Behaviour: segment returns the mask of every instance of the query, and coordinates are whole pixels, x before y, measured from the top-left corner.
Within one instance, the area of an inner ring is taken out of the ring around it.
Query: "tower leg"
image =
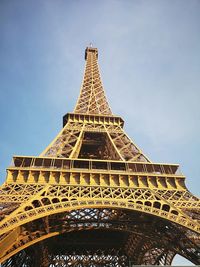
[[[41,267],[48,267],[49,265],[49,261],[48,248],[46,246],[42,245],[42,249],[41,262]]]
[[[35,259],[33,261],[33,267],[39,267],[37,266],[44,267],[49,267],[49,258],[48,249],[44,244],[40,243],[40,245],[36,247],[35,248]]]

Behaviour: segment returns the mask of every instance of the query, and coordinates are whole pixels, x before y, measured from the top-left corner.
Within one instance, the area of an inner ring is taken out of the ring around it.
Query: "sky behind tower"
[[[100,1],[28,0],[0,0],[0,7],[0,108],[1,120],[0,143],[0,183],[4,182],[6,174],[5,169],[10,164],[12,155],[39,155],[57,134],[62,126],[62,117],[65,113],[73,111],[79,93],[84,67],[84,49],[91,42],[99,51],[99,61],[102,78],[108,100],[114,114],[122,116],[125,121],[125,128],[128,134],[152,161],[159,162],[180,163],[182,172],[187,176],[186,183],[190,191],[199,196],[200,180],[200,159],[199,155],[200,143],[200,107],[199,103],[200,95],[200,55],[199,51],[200,43],[200,1],[175,0],[171,1],[147,0],[118,1],[114,0]]]

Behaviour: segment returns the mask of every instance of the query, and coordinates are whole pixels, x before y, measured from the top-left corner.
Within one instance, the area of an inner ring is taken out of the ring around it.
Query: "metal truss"
[[[86,62],[84,77],[79,98],[77,104],[75,108],[75,113],[97,114],[108,115],[112,115],[111,110],[106,99],[102,84],[97,60],[98,56],[98,52],[97,49],[93,48],[87,48],[85,52],[85,56]]]
[[[118,121],[108,117],[106,122],[99,116],[89,116],[89,120],[86,115],[80,114],[66,114],[69,115],[68,121],[64,127],[55,139],[47,148],[41,155],[42,156],[52,157],[77,158],[87,158],[106,159],[115,160],[128,161],[151,162],[144,154],[130,139],[123,130],[123,126],[121,120]],[[84,147],[84,144],[87,144],[87,140],[90,140],[92,144],[99,149],[95,151],[90,151],[86,154],[81,153],[81,148]],[[102,140],[101,145],[103,146],[98,146],[97,141],[95,144],[95,139]],[[102,124],[106,123],[106,125]],[[119,125],[115,124],[119,123]]]
[[[0,261],[6,267],[22,266],[27,267],[39,266],[44,267],[63,266],[98,267],[102,266],[125,267],[136,265],[171,265],[174,255],[179,254],[188,259],[195,264],[200,264],[200,200],[191,194],[185,186],[185,177],[180,173],[178,164],[153,163],[147,157],[132,141],[123,130],[124,121],[120,117],[112,115],[102,85],[97,62],[98,52],[96,48],[88,47],[85,54],[86,62],[85,72],[80,95],[74,113],[68,113],[63,118],[63,129],[39,157],[14,156],[12,164],[8,167],[6,181],[0,188]]]
[[[0,254],[3,260],[20,250],[52,236],[60,234],[60,231],[49,232],[50,227],[49,222],[52,215],[65,213],[74,209],[78,212],[76,217],[82,221],[85,215],[81,216],[80,208],[84,208],[89,209],[97,207],[115,208],[121,210],[129,210],[135,212],[139,212],[143,214],[150,214],[157,218],[164,219],[169,222],[188,228],[185,232],[188,240],[191,240],[193,250],[196,242],[198,246],[200,228],[199,224],[180,209],[175,207],[173,204],[166,201],[152,190],[145,188],[128,188],[118,187],[86,186],[48,185],[41,187],[38,193],[28,197],[25,202],[20,203],[19,207],[6,216],[0,223],[0,229],[2,234],[0,244],[5,249]],[[21,191],[26,198],[25,192],[29,192],[29,188],[32,188],[32,185],[14,185],[16,191],[12,190],[13,195],[20,196]],[[39,227],[34,230],[26,229],[27,225],[42,219],[42,224],[46,225],[44,230],[39,230]],[[7,185],[4,190],[11,191]],[[8,193],[3,200],[9,199]],[[114,216],[114,213],[110,213],[110,216]],[[198,248],[195,248],[198,254]],[[17,239],[17,243],[13,242]],[[58,219],[55,223],[58,224]],[[18,202],[21,198],[19,196]]]
[[[127,260],[127,256],[122,254],[120,250],[113,249],[107,250],[99,249],[95,251],[94,250],[74,251],[65,251],[66,255],[61,254],[48,256],[48,263],[46,264],[41,260],[41,256],[39,259],[33,256],[31,257],[26,253],[18,255],[21,259],[20,263],[19,265],[19,260],[15,257],[11,258],[9,262],[2,265],[5,266],[11,267],[12,266],[20,266],[18,267],[27,266],[25,267],[32,266],[40,266],[63,267],[69,266],[84,267],[100,267],[104,266],[109,267],[123,267],[130,266]],[[32,255],[37,254],[33,252]],[[37,256],[38,258],[38,253]]]
[[[81,266],[93,266],[91,262],[84,262],[90,258],[98,260],[99,264],[103,265],[102,260],[117,258],[117,254],[109,255],[108,251],[123,251],[122,255],[131,263],[140,265],[155,264],[163,265],[171,263],[173,256],[177,253],[192,259],[193,262],[198,263],[198,249],[194,250],[195,245],[188,238],[184,237],[182,228],[177,228],[175,224],[171,223],[167,223],[148,215],[146,216],[139,214],[126,211],[109,209],[94,209],[75,210],[68,213],[53,215],[48,218],[48,227],[49,237],[53,233],[59,233],[61,238],[54,237],[42,242],[43,247],[47,249],[48,259],[48,264],[52,264],[56,259],[65,258],[64,266],[76,266],[78,260]],[[33,225],[25,225],[26,231],[32,232],[36,231],[41,233],[45,227],[40,221],[36,221]],[[33,257],[33,252],[39,250],[41,243],[33,246],[33,251],[28,250],[31,244],[25,251],[29,257]],[[16,266],[12,263],[15,262],[16,256],[9,258],[3,266]],[[74,262],[69,263],[73,254]],[[99,251],[101,251],[101,257],[98,256]],[[129,266],[127,264],[121,266]],[[91,253],[88,255],[88,250]],[[191,253],[191,247],[193,250]]]

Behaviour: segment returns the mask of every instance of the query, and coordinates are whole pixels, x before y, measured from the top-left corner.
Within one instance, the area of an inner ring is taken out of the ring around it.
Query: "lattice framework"
[[[0,187],[0,262],[4,262],[2,266],[44,266],[91,266],[129,266],[133,264],[170,265],[174,256],[178,253],[196,264],[200,264],[200,200],[191,194],[185,186],[185,177],[180,173],[178,164],[171,164],[153,163],[127,135],[123,129],[124,121],[119,117],[113,115],[110,108],[103,89],[97,60],[98,52],[96,48],[88,47],[85,54],[86,64],[84,77],[79,98],[74,113],[67,113],[63,119],[63,129],[39,157],[32,157],[14,156],[12,164],[7,170],[6,182]],[[99,246],[91,239],[92,246],[84,243],[92,233],[96,236],[105,236],[104,245]],[[53,249],[60,239],[64,243],[63,247],[59,246],[59,250]],[[73,249],[68,244],[70,238],[75,241]],[[35,250],[40,252],[39,257],[35,256]]]

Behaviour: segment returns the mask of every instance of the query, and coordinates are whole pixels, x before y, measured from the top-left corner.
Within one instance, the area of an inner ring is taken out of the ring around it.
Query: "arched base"
[[[171,222],[160,219],[158,217],[138,212],[121,209],[96,208],[90,209],[87,208],[53,215],[34,221],[34,224],[23,225],[24,235],[32,232],[32,236],[27,236],[25,245],[21,245],[9,254],[11,258],[2,265],[11,267],[18,266],[28,267],[37,266],[51,267],[56,266],[85,266],[92,267],[101,266],[99,262],[104,261],[108,262],[108,257],[110,260],[109,266],[116,266],[111,264],[112,260],[119,266],[140,265],[170,265],[175,254],[178,253],[198,264],[198,252],[194,244],[188,240],[179,227]],[[97,263],[91,265],[87,265],[87,261],[88,257],[96,259]],[[122,255],[125,262],[124,264],[117,262],[118,254]],[[23,255],[23,265],[16,264]],[[56,260],[61,261],[62,258],[63,265],[57,265]],[[74,265],[70,262],[73,257]],[[35,233],[35,239],[31,240]],[[37,250],[37,257],[34,255]],[[102,258],[98,255],[104,255]]]

